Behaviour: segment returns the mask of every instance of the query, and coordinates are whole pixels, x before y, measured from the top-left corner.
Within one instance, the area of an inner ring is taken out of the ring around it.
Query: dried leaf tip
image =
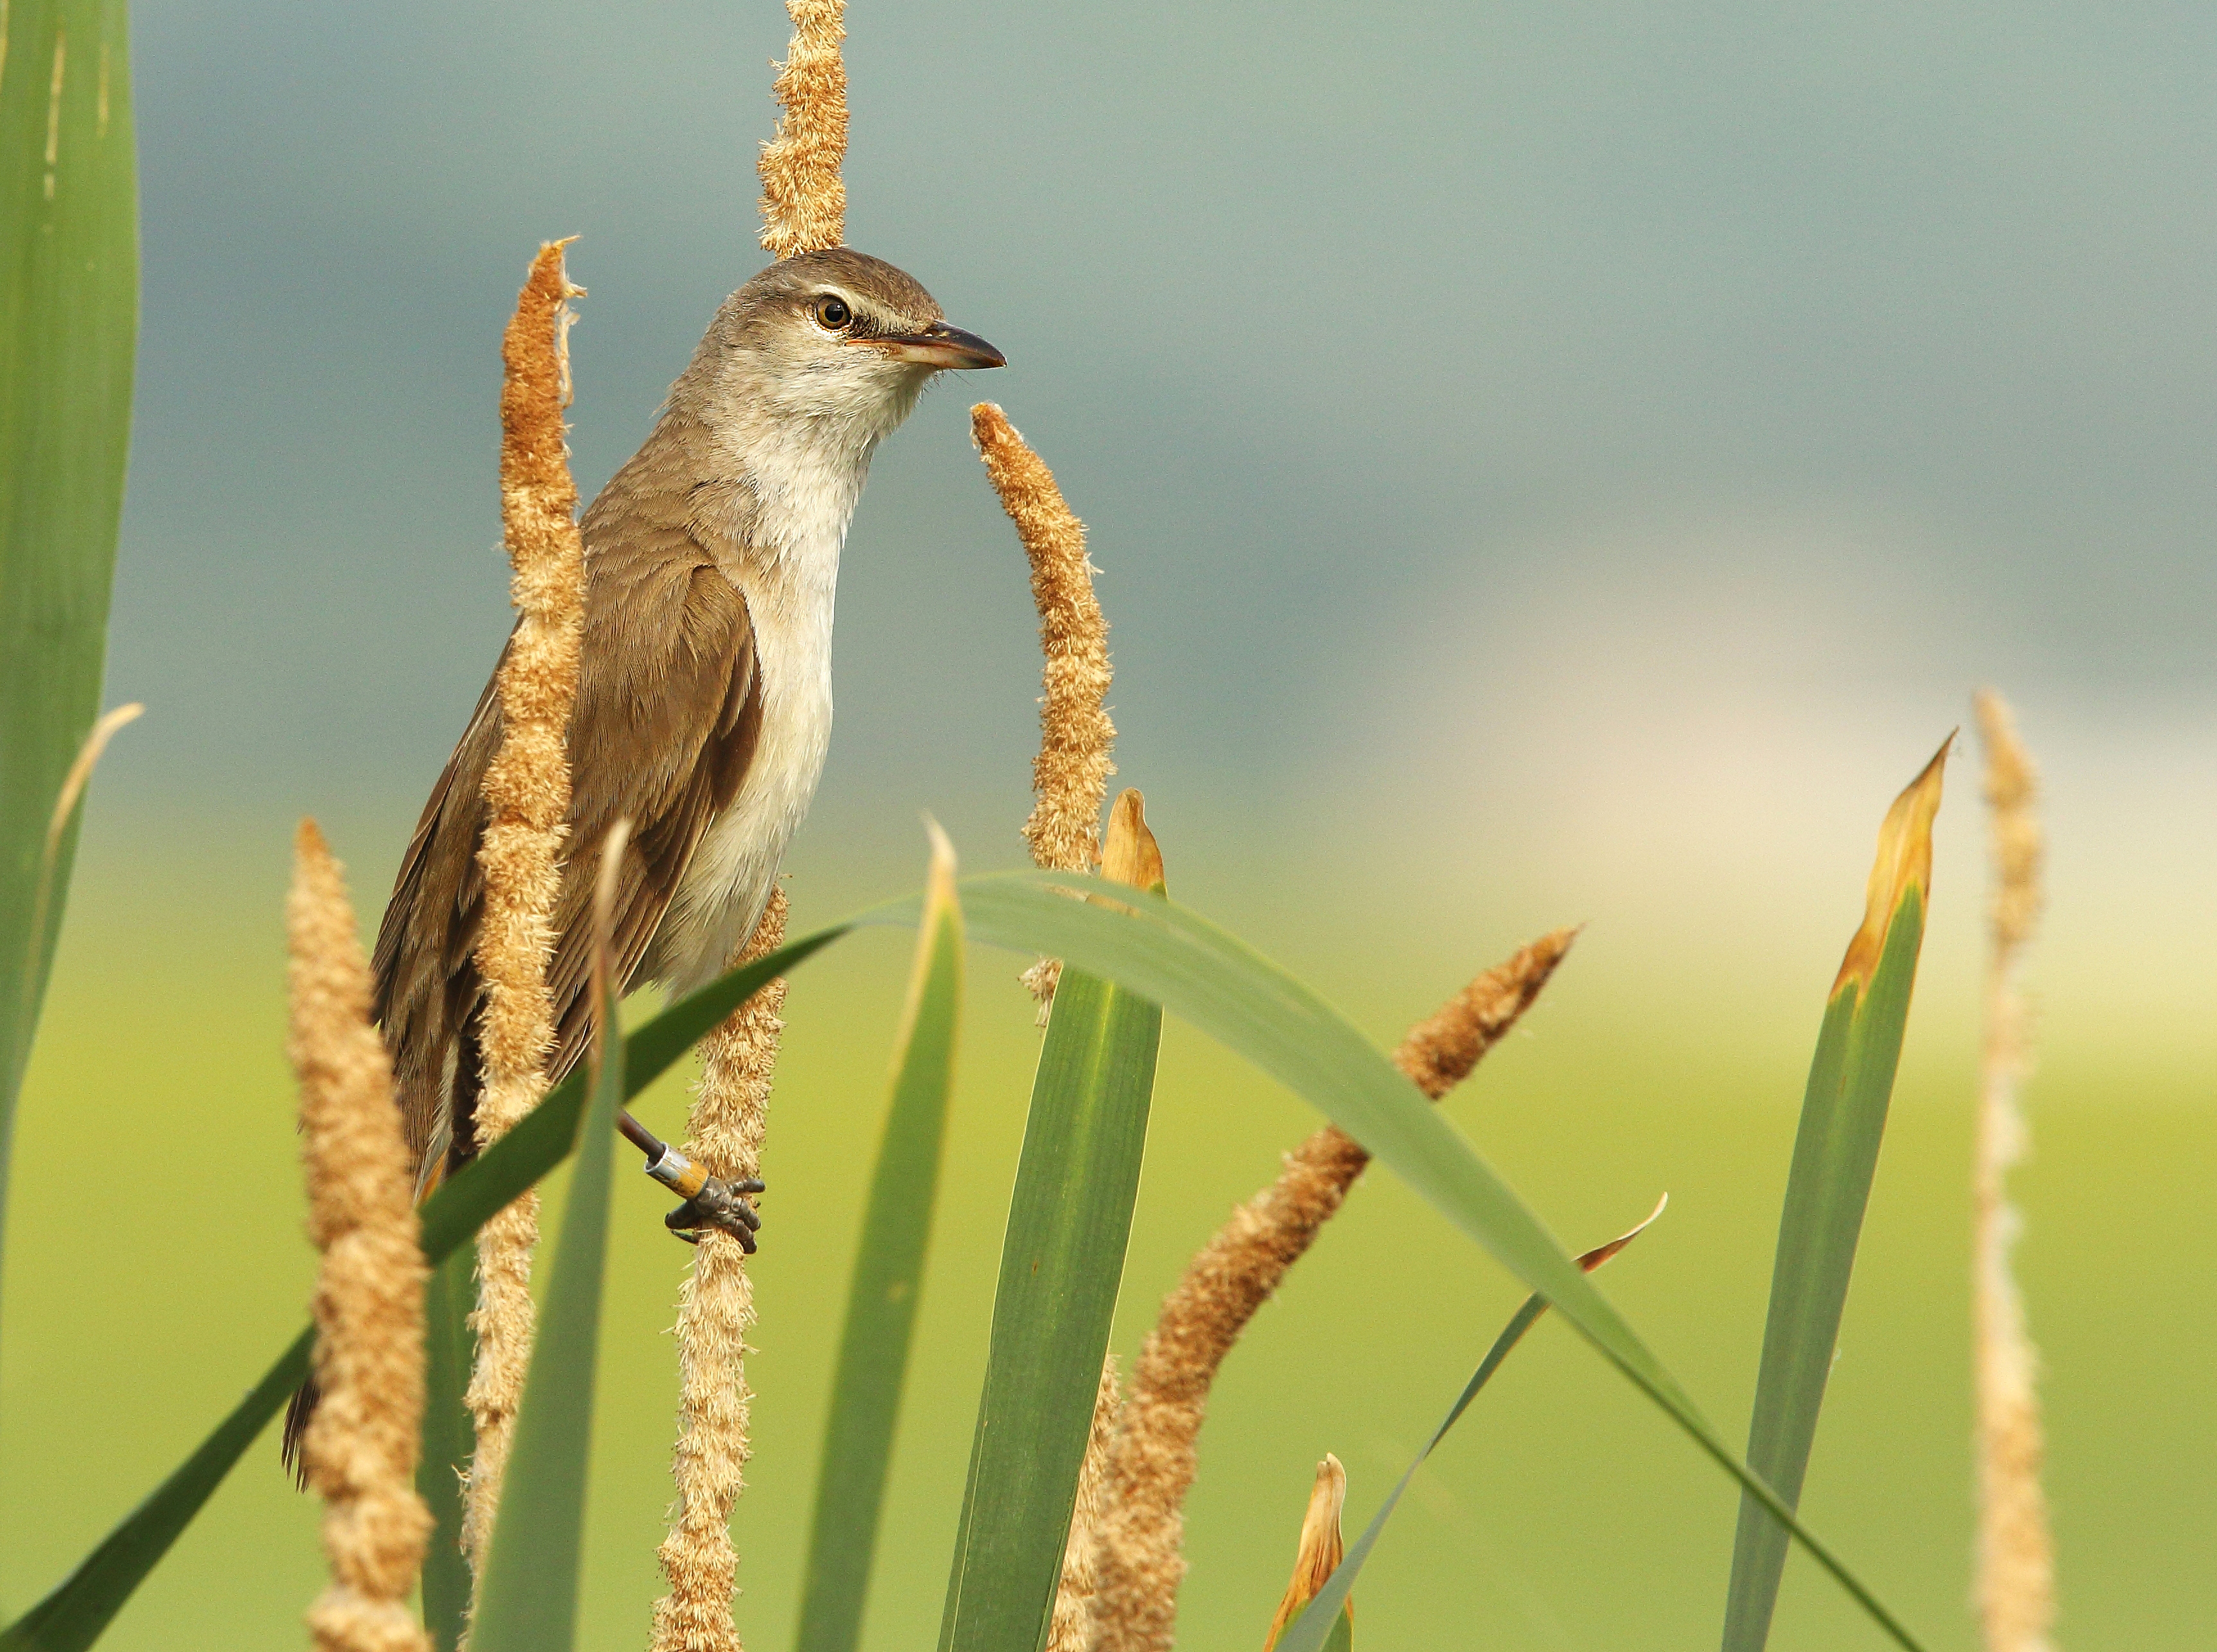
[[[34,939],[34,946],[43,945],[64,838],[96,768],[114,733],[143,714],[144,705],[135,702],[111,709],[97,720],[82,744],[57,793],[43,841],[28,933]],[[26,1018],[35,984],[35,971],[25,971],[22,985]]]
[[[1345,1470],[1336,1456],[1328,1453],[1318,1465],[1303,1523],[1293,1575],[1270,1626],[1263,1652],[1270,1652],[1284,1631],[1319,1593],[1344,1556],[1341,1522],[1346,1489]],[[1353,1611],[1351,1595],[1343,1606],[1343,1616],[1351,1624]]]
[[[1034,807],[1022,833],[1036,865],[1048,870],[1085,871],[1097,860],[1099,815],[1107,793],[1115,730],[1102,704],[1111,681],[1105,620],[1094,591],[1083,525],[1068,507],[1047,465],[1023,440],[997,405],[983,402],[972,408],[973,435],[991,482],[1018,534],[1029,562],[1044,659],[1041,748],[1034,767]]]
[[[1121,791],[1113,807],[1102,850],[1102,876],[1107,879],[1158,894],[1166,889],[1164,860],[1158,842],[1146,819],[1144,796],[1134,787]]]
[[[781,110],[775,133],[760,151],[762,245],[779,259],[842,244],[846,198],[841,170],[847,143],[846,76],[841,54],[843,29],[843,0],[786,0],[794,28],[787,60],[778,69],[774,89]]]
[[[1647,1217],[1621,1235],[1580,1254],[1575,1260],[1583,1271],[1591,1273],[1615,1257],[1658,1219],[1667,1209],[1669,1196],[1667,1192],[1659,1197],[1657,1204]]]
[[[1952,732],[1919,774],[1893,801],[1880,827],[1875,858],[1867,886],[1867,909],[1862,923],[1849,946],[1830,996],[1835,998],[1852,982],[1859,991],[1867,989],[1880,960],[1893,919],[1913,886],[1922,902],[1930,890],[1932,826],[1941,804],[1945,766],[1955,737]]]
[[[412,1485],[423,1403],[423,1261],[418,1241],[411,1184],[386,1048],[369,1020],[371,980],[341,869],[312,821],[303,821],[296,839],[295,873],[287,903],[290,1006],[287,1052],[298,1078],[310,1235],[323,1253],[312,1306],[318,1331],[313,1365],[322,1397],[301,1444],[306,1479],[326,1502],[322,1532],[332,1581],[306,1616],[319,1652],[428,1652],[429,1641],[407,1606],[432,1523]]]
[[[144,714],[144,704],[134,701],[112,709],[97,720],[78,750],[57,794],[45,839],[44,854],[50,864],[58,854],[60,840],[114,733]]]

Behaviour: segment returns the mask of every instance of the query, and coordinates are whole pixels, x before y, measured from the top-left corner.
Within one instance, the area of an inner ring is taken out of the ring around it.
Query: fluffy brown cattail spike
[[[2036,1384],[2037,1361],[2010,1260],[2020,1219],[2007,1199],[2005,1177],[2026,1146],[2018,1091],[2029,1065],[2024,1009],[2016,983],[2021,960],[2041,905],[2042,835],[2036,815],[2037,778],[2004,701],[1989,690],[1977,696],[1976,710],[1986,758],[1985,780],[1994,867],[1979,1114],[1974,1175],[1975,1448],[1979,1511],[1975,1597],[1987,1652],[2047,1652],[2054,1612],[2052,1539],[2041,1476],[2044,1447]]]
[[[1041,747],[1034,766],[1034,806],[1022,833],[1034,863],[1047,870],[1086,871],[1099,859],[1099,817],[1111,774],[1115,730],[1103,704],[1111,680],[1106,622],[1094,591],[1083,525],[1069,509],[1047,466],[994,404],[980,403],[972,408],[973,435],[991,483],[1028,558],[1044,659]],[[1043,1006],[1051,1000],[1060,968],[1056,960],[1041,960],[1023,978]]]
[[[658,1553],[670,1590],[654,1606],[653,1652],[740,1652],[732,1615],[738,1558],[728,1530],[749,1457],[750,1390],[744,1377],[745,1335],[756,1321],[744,1253],[736,1241],[719,1231],[704,1230],[680,1299],[676,1331],[682,1382],[679,1433],[672,1464],[677,1495],[670,1529]],[[730,1183],[758,1174],[786,991],[782,977],[769,982],[701,1044],[702,1068],[682,1151],[709,1173]],[[784,891],[775,890],[751,941],[734,965],[764,956],[783,944],[787,907]]]
[[[1182,1507],[1195,1472],[1197,1439],[1215,1372],[1252,1316],[1335,1212],[1369,1161],[1367,1151],[1336,1127],[1326,1125],[1291,1152],[1275,1181],[1239,1208],[1191,1261],[1142,1348],[1110,1453],[1108,1506],[1096,1539],[1096,1646],[1102,1652],[1169,1652],[1175,1626],[1177,1589],[1184,1574]],[[1394,1059],[1435,1100],[1461,1080],[1535,1000],[1576,938],[1575,928],[1546,934],[1479,977],[1409,1032]]]
[[[1341,1521],[1346,1492],[1346,1473],[1337,1457],[1330,1453],[1319,1464],[1301,1528],[1294,1571],[1265,1639],[1263,1652],[1270,1652],[1284,1632],[1318,1594],[1343,1558],[1344,1548]],[[1351,1596],[1342,1609],[1351,1624],[1353,1606]]]
[[[1098,859],[1099,818],[1107,792],[1115,730],[1102,704],[1111,680],[1104,619],[1093,589],[1083,526],[1066,505],[1050,471],[995,404],[980,403],[972,408],[973,435],[991,482],[1030,561],[1032,590],[1040,616],[1044,663],[1041,748],[1034,767],[1035,805],[1022,833],[1035,864],[1048,870],[1085,871]]]
[[[1111,1352],[1104,1360],[1091,1427],[1079,1475],[1070,1530],[1044,1652],[1087,1652],[1093,1641],[1093,1599],[1096,1586],[1094,1552],[1096,1530],[1103,1506],[1108,1451],[1122,1398],[1115,1355]]]
[[[483,780],[488,821],[478,853],[485,879],[483,925],[475,962],[487,989],[481,1027],[483,1082],[473,1123],[480,1146],[503,1135],[541,1100],[553,1035],[552,1003],[546,979],[570,791],[567,730],[577,686],[582,633],[583,551],[565,442],[568,299],[582,293],[565,276],[562,242],[541,246],[503,342],[501,500],[518,621],[498,676],[503,739]],[[538,1232],[538,1193],[528,1191],[479,1231],[476,1360],[466,1397],[477,1430],[461,1536],[473,1565],[480,1566],[490,1538],[535,1323],[528,1285]]]
[[[1467,1077],[1483,1055],[1508,1032],[1538,996],[1576,938],[1576,928],[1554,930],[1520,950],[1503,964],[1479,975],[1432,1015],[1411,1027],[1394,1052],[1394,1062],[1428,1098],[1437,1101]]]
[[[779,69],[774,87],[781,111],[774,137],[763,146],[757,166],[763,185],[761,244],[779,259],[842,244],[846,195],[840,171],[847,144],[846,77],[840,50],[843,34],[843,0],[786,0],[794,31],[787,60]]]
[[[313,1301],[315,1377],[323,1396],[302,1443],[305,1477],[326,1502],[322,1532],[332,1581],[306,1616],[318,1652],[428,1652],[429,1643],[408,1604],[432,1524],[413,1486],[424,1398],[423,1298],[426,1273],[387,1053],[369,1018],[371,981],[342,872],[312,822],[303,821],[297,835],[295,872],[287,904],[290,1006],[287,1052],[298,1079],[310,1236],[323,1253]]]

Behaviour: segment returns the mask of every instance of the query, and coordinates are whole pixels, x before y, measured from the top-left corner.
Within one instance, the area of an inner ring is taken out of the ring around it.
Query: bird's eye
[[[815,306],[815,317],[827,330],[837,331],[847,328],[854,318],[849,307],[844,300],[834,294],[819,299]]]

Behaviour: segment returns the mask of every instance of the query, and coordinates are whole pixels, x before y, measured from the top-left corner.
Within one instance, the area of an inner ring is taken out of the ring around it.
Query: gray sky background
[[[1115,633],[1126,776],[1262,828],[1322,792],[1339,817],[1418,847],[1486,832],[1586,856],[1690,835],[1717,783],[1829,822],[1856,861],[1884,802],[1991,678],[2017,696],[2062,793],[2109,789],[2114,860],[2153,865],[2133,822],[2208,802],[2216,728],[2212,161],[2217,161],[2217,13],[2189,5],[1349,4],[853,4],[849,239],[909,268],[1015,365],[942,386],[882,455],[849,542],[839,614],[839,726],[817,833],[936,811],[959,829],[991,823],[984,860],[1014,856],[1038,668],[1019,556],[967,447],[964,409],[975,394],[1004,401],[1089,522]],[[277,819],[370,798],[411,811],[462,722],[507,624],[493,478],[498,332],[538,240],[577,232],[576,459],[589,491],[631,450],[719,299],[756,268],[754,160],[787,25],[776,3],[269,5],[179,0],[136,15],[146,239],[141,405],[117,601],[110,693],[151,706],[104,771],[112,803],[262,811]],[[2165,875],[2207,872],[2174,817]]]

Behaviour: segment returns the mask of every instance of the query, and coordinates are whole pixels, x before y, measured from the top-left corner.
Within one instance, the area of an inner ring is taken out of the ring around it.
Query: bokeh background
[[[1992,681],[2017,705],[2055,835],[2021,1259],[2044,1351],[2066,1644],[2082,1650],[2207,1646],[2217,1580],[2217,15],[2184,6],[855,1],[849,238],[916,273],[1013,366],[937,389],[879,461],[848,546],[839,618],[839,727],[824,789],[792,863],[797,922],[811,924],[915,884],[921,811],[947,823],[973,868],[1018,856],[1036,690],[1033,624],[1018,552],[966,444],[973,394],[999,399],[1053,465],[1091,533],[1114,628],[1122,777],[1147,791],[1176,891],[1302,972],[1385,1041],[1467,975],[1541,928],[1590,924],[1531,1020],[1449,1106],[1565,1240],[1592,1242],[1669,1191],[1667,1218],[1605,1278],[1633,1320],[1735,1435],[1751,1388],[1803,1065],[1886,804]],[[42,1044],[26,1090],[0,1364],[0,1603],[21,1608],[120,1513],[264,1365],[299,1322],[309,1273],[282,1057],[280,907],[290,824],[315,812],[353,866],[371,925],[416,806],[444,759],[507,624],[497,546],[497,333],[531,250],[570,232],[581,481],[597,487],[645,429],[715,303],[759,263],[752,160],[787,24],[771,1],[146,5],[135,20],[143,157],[145,328],[108,696],[150,711],[115,743],[96,794]],[[1716,1633],[1735,1500],[1727,1482],[1560,1326],[1542,1325],[1422,1476],[1364,1578],[1365,1643],[1516,1648],[1698,1645]],[[1934,933],[1805,1510],[1936,1648],[1970,1646],[1967,1166],[1983,874],[1974,771],[1959,763],[1940,829]],[[1257,1644],[1284,1579],[1315,1461],[1348,1462],[1359,1522],[1392,1483],[1517,1299],[1514,1284],[1377,1175],[1257,1323],[1219,1384],[1191,1516],[1183,1643]],[[788,1640],[825,1380],[906,944],[880,934],[796,979],[774,1115],[753,1481],[738,1520],[751,1644]],[[867,1633],[874,1648],[930,1643],[959,1495],[1034,1035],[1018,959],[981,952],[917,1359]],[[641,1644],[676,1378],[664,1334],[685,1256],[629,1186],[618,1224],[592,1505],[586,1643]],[[1169,1041],[1116,1341],[1128,1351],[1183,1257],[1313,1123],[1297,1102],[1182,1028]],[[116,1626],[116,1649],[294,1646],[318,1580],[313,1513],[257,1448]],[[1880,1643],[1797,1557],[1775,1640],[1798,1649]]]

